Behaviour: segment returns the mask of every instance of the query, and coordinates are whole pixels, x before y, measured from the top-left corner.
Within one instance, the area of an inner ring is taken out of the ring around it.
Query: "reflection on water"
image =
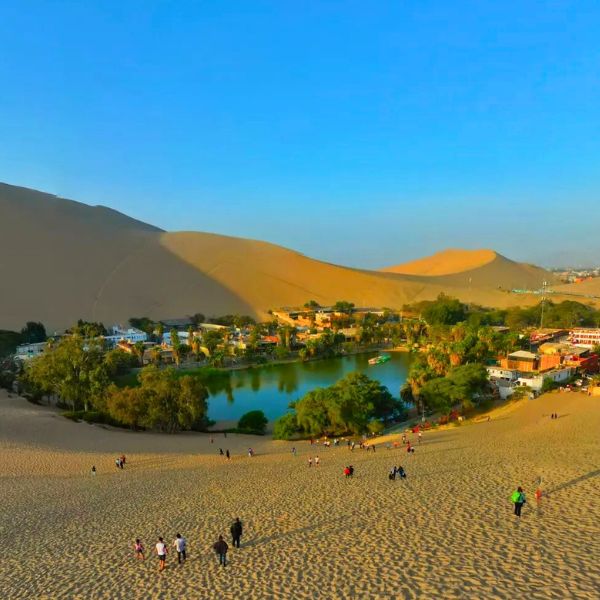
[[[401,386],[405,382],[411,357],[404,353],[392,353],[390,362],[374,366],[368,366],[368,360],[375,353],[364,353],[350,356],[302,363],[290,363],[222,373],[209,377],[206,383],[210,395],[209,404],[209,416],[215,420],[236,420],[249,410],[262,409],[269,419],[275,419],[287,411],[290,402],[298,399],[310,390],[331,385],[352,371],[362,372],[386,385],[392,394],[397,397]]]

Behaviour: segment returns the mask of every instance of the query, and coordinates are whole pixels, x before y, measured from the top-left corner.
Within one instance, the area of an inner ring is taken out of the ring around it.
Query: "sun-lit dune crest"
[[[489,249],[477,249],[471,250],[467,249],[449,248],[436,253],[432,255],[397,265],[392,266],[381,269],[382,271],[403,274],[427,276],[437,276],[454,274],[475,269],[490,263],[501,256],[494,251]]]

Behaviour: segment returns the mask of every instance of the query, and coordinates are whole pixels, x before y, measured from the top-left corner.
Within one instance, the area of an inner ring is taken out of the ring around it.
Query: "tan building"
[[[520,350],[512,353],[500,361],[502,368],[510,370],[516,370],[524,372],[533,372],[538,370],[539,366],[538,355],[527,351]]]

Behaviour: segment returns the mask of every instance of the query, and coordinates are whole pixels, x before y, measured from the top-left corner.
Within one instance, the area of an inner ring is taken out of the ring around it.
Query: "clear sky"
[[[492,247],[513,258],[549,264],[600,261],[600,1],[426,1],[204,1],[106,0],[102,2],[3,0],[0,16],[0,181],[36,188],[93,204],[104,204],[169,230],[200,230],[270,240],[324,260],[365,267],[393,264],[447,247]]]

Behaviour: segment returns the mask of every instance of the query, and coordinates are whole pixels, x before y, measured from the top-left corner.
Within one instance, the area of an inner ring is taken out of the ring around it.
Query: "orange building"
[[[502,368],[521,371],[524,372],[533,372],[538,370],[539,364],[538,355],[533,353],[520,350],[522,351],[517,351],[510,354],[505,358],[501,360],[501,364]]]

